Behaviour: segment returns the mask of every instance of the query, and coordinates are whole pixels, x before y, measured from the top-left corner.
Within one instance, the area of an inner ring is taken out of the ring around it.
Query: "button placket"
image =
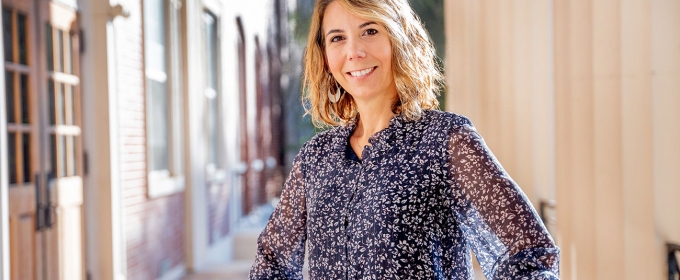
[[[351,193],[344,210],[343,221],[345,236],[344,248],[345,252],[345,259],[347,263],[345,273],[345,278],[348,279],[349,275],[349,270],[352,266],[352,262],[348,252],[349,250],[348,246],[349,246],[350,237],[348,229],[349,225],[349,216],[351,212],[352,204],[355,196],[358,189],[358,185],[361,180],[364,168],[364,164],[357,162],[353,162],[351,168],[354,169],[359,168],[358,172],[352,172],[356,174],[352,180],[351,189]]]

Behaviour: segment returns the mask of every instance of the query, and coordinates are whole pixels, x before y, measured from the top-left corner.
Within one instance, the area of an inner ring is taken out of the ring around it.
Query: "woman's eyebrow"
[[[376,22],[370,21],[372,22],[367,22],[360,25],[359,28],[360,29],[372,24],[377,24]]]
[[[332,33],[340,33],[344,32],[343,30],[339,29],[333,29],[329,31],[326,35],[327,36],[331,34]]]

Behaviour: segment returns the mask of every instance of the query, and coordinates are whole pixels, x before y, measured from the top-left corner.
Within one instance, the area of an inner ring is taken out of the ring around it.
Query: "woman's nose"
[[[347,49],[348,47],[347,54],[348,58],[350,61],[363,58],[366,56],[364,45],[359,41],[361,40],[354,39],[350,39],[349,41],[348,39]]]

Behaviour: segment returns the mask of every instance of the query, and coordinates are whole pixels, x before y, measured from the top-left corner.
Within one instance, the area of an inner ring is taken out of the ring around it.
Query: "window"
[[[146,83],[147,115],[147,153],[149,177],[148,190],[148,196],[155,197],[172,194],[183,190],[183,180],[181,176],[181,149],[179,132],[181,126],[179,114],[179,73],[177,64],[179,63],[178,24],[178,15],[176,1],[164,0],[144,0],[144,55]]]
[[[207,140],[206,159],[207,169],[210,174],[219,168],[221,164],[220,133],[220,123],[219,121],[220,115],[218,80],[218,65],[219,65],[217,32],[218,32],[216,16],[209,11],[205,11],[203,15],[204,26],[205,66],[205,83],[206,111],[206,121]]]

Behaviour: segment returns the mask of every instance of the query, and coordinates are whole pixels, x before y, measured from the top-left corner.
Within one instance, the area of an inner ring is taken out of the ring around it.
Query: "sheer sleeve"
[[[249,279],[303,279],[302,272],[304,261],[306,234],[306,224],[307,216],[306,212],[305,189],[303,175],[301,153],[295,157],[292,169],[284,185],[279,203],[269,220],[264,230],[258,238],[258,243],[256,259],[251,269]]]
[[[475,254],[487,279],[559,279],[559,251],[536,212],[523,192],[505,171],[486,145],[484,141],[471,124],[466,124],[453,129],[448,148],[448,173],[453,196],[451,204],[469,246]]]

